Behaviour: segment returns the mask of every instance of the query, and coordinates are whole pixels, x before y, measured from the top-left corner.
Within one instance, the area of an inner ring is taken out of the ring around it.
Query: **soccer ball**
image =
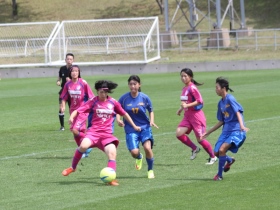
[[[108,183],[116,179],[116,174],[115,170],[109,167],[106,167],[102,169],[100,173],[100,178],[104,183]]]

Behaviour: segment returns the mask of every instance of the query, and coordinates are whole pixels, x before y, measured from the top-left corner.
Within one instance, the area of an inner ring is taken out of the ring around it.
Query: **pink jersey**
[[[75,110],[79,108],[82,105],[90,98],[94,97],[94,95],[90,87],[87,83],[86,81],[81,78],[79,78],[77,82],[74,82],[71,80],[66,83],[60,96],[62,100],[67,101],[69,98],[70,100],[70,114]]]
[[[199,91],[196,86],[192,83],[191,82],[188,86],[183,88],[182,91],[180,98],[180,100],[186,102],[187,104],[196,101],[202,104],[203,104],[203,100],[201,95]],[[198,111],[197,106],[193,107],[191,107],[187,109],[185,109],[185,113],[187,111]]]
[[[88,113],[92,112],[93,114],[91,122],[91,127],[88,129],[87,134],[91,132],[95,132],[112,134],[113,132],[113,124],[115,117],[116,113],[122,116],[126,114],[126,111],[122,108],[120,103],[116,100],[115,99],[108,96],[107,100],[103,102],[104,101],[99,101],[99,97],[97,96],[95,97],[90,99],[84,104],[81,107],[77,109],[78,113]]]

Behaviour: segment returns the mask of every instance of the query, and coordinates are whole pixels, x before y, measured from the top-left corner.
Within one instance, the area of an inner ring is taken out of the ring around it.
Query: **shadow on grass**
[[[57,160],[66,159],[70,160],[74,157],[70,156],[72,157],[68,156],[70,157],[54,156],[56,157],[52,156],[48,156],[50,157],[30,157],[26,158],[29,159],[44,160],[50,160],[59,159]]]
[[[157,166],[162,167],[166,167],[177,166],[181,166],[185,164],[181,164],[175,163],[177,164],[173,163],[175,164],[157,164],[159,163],[155,164],[155,166],[159,167]]]

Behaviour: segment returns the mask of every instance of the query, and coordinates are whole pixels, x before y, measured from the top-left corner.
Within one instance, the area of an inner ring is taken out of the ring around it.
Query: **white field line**
[[[0,158],[0,161],[5,160],[15,159],[27,157],[39,155],[51,153],[56,152],[61,152],[71,150],[73,150],[73,148],[67,148],[69,149],[58,150],[44,151],[46,152],[34,153],[26,154],[18,156],[8,156]],[[274,116],[276,117],[265,118],[253,120],[247,121],[244,123],[251,123],[263,121],[278,119],[280,118],[280,116]],[[173,132],[169,132],[158,134],[153,135],[156,136],[161,136],[174,134],[175,136],[175,131]],[[125,140],[120,140],[123,141]]]

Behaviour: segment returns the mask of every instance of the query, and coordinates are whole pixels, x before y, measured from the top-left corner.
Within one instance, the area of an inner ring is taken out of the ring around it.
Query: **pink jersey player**
[[[131,118],[121,106],[119,102],[107,95],[112,92],[112,90],[116,88],[117,84],[113,82],[105,80],[100,80],[95,83],[95,89],[97,90],[98,96],[91,99],[84,104],[79,108],[72,113],[69,119],[70,122],[73,122],[73,120],[76,116],[78,114],[93,112],[91,124],[86,133],[86,136],[83,138],[81,143],[76,151],[72,160],[72,166],[62,171],[62,175],[67,176],[71,173],[75,171],[78,164],[84,152],[89,148],[97,147],[107,155],[108,159],[107,167],[113,168],[116,172],[116,160],[117,152],[116,152],[119,141],[118,141],[117,137],[113,136],[113,124],[115,115],[118,114],[124,117],[124,119],[128,121],[136,131],[141,131],[141,127],[135,125]],[[117,181],[115,180],[111,182],[110,181],[110,185],[119,185]]]
[[[94,97],[94,95],[90,87],[86,81],[84,79],[80,78],[80,70],[78,66],[77,65],[73,65],[70,69],[70,74],[69,76],[71,80],[66,83],[60,96],[62,100],[62,109],[65,109],[65,105],[66,101],[70,100],[70,114],[81,106],[90,98]],[[86,130],[86,123],[88,116],[88,112],[87,114],[83,113],[84,114],[80,114],[74,119],[74,123],[71,124],[70,130],[73,132],[76,143],[79,145],[81,140],[84,136],[84,134]]]
[[[190,158],[191,160],[195,159],[196,155],[200,150],[200,148],[194,144],[186,134],[188,134],[193,130],[195,134],[196,138],[198,142],[205,150],[210,156],[209,161],[205,164],[209,165],[214,164],[217,159],[214,154],[211,144],[205,139],[199,139],[206,130],[206,120],[203,110],[202,112],[203,104],[203,100],[201,95],[199,91],[196,86],[203,85],[197,82],[193,79],[193,73],[191,69],[186,68],[182,69],[180,73],[181,79],[185,86],[182,91],[180,98],[181,102],[181,106],[177,113],[179,116],[184,109],[184,116],[182,120],[179,124],[176,131],[176,136],[182,143],[186,145],[192,149],[192,154]]]

